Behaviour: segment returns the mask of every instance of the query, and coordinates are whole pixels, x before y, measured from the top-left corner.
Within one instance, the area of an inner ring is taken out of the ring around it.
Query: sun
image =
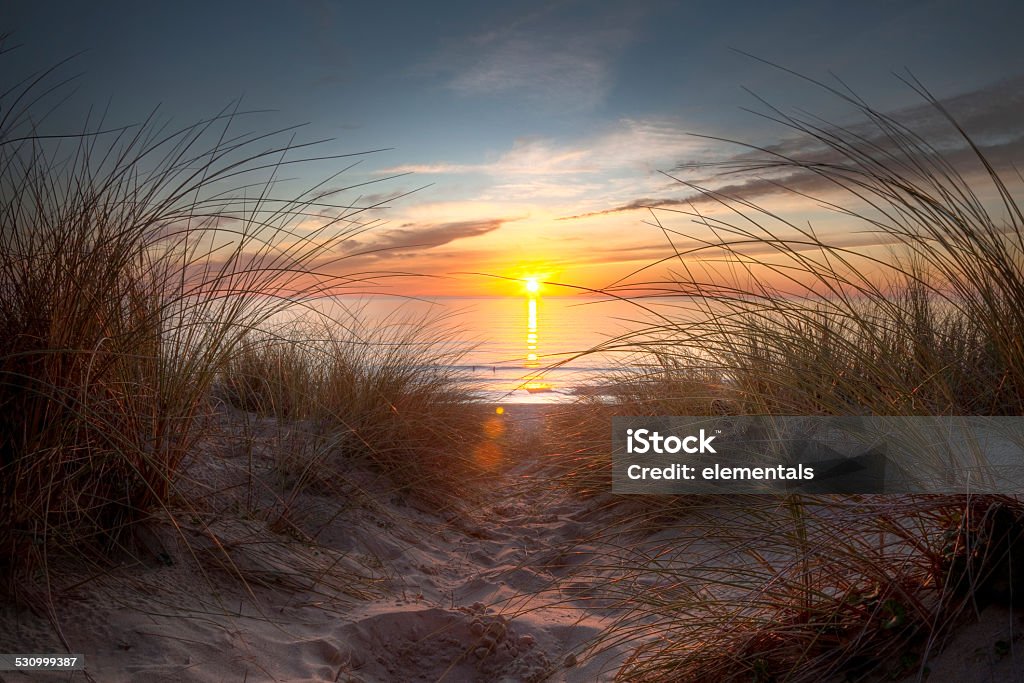
[[[525,285],[526,291],[532,294],[538,293],[540,289],[540,285],[537,279],[532,277],[525,279]]]

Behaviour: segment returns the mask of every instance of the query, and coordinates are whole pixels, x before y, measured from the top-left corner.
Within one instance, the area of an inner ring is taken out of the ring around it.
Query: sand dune
[[[342,463],[329,482],[325,477],[299,488],[281,472],[282,450],[302,448],[301,429],[236,413],[223,415],[222,437],[198,453],[188,469],[189,500],[206,499],[203,506],[159,516],[141,532],[120,567],[94,575],[66,568],[54,572],[57,633],[44,611],[4,609],[0,614],[0,652],[66,652],[84,653],[91,681],[591,681],[612,679],[635,647],[652,633],[612,589],[618,566],[659,568],[633,577],[644,591],[664,599],[701,588],[666,581],[665,569],[714,559],[717,567],[732,552],[728,541],[682,525],[628,527],[621,510],[601,495],[585,499],[548,485],[553,466],[534,444],[546,407],[509,406],[504,417],[518,447],[506,453],[481,491],[468,491],[462,504],[442,511],[397,494],[389,483],[359,463]],[[1014,615],[988,612],[977,627],[962,632],[932,670],[950,673],[940,680],[977,681],[1013,680],[1015,658],[994,658],[970,667],[995,631],[1020,634]],[[67,674],[3,673],[0,680],[67,680]],[[608,638],[614,627],[629,638]],[[750,559],[736,556],[737,567]]]
[[[57,621],[72,650],[85,654],[88,672],[98,681],[263,680],[298,681],[488,681],[591,680],[612,675],[619,652],[588,660],[580,656],[587,643],[607,625],[609,619],[589,609],[572,577],[572,566],[596,554],[593,545],[579,545],[592,504],[549,491],[543,499],[533,482],[543,478],[544,460],[530,457],[504,470],[479,497],[483,502],[455,511],[431,513],[389,492],[388,483],[354,464],[347,473],[350,500],[339,508],[337,493],[307,489],[289,502],[296,527],[317,532],[315,541],[266,513],[242,515],[248,454],[213,443],[209,454],[193,462],[188,473],[197,485],[219,493],[204,510],[156,520],[142,536],[137,560],[126,556],[124,566],[59,592]],[[0,647],[4,651],[64,652],[64,648],[43,614],[6,609]],[[276,427],[267,419],[256,437],[255,470],[271,471]],[[508,425],[529,431],[541,407],[509,409]],[[277,493],[268,485],[252,508],[269,507]],[[71,570],[57,575],[58,587],[84,580]],[[39,674],[4,673],[4,680],[39,680]],[[531,486],[530,498],[522,497],[523,486]]]

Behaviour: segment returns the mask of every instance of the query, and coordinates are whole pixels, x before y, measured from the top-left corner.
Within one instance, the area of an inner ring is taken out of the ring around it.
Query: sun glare
[[[538,293],[540,289],[540,284],[536,278],[526,278],[525,283],[526,291],[532,294]]]

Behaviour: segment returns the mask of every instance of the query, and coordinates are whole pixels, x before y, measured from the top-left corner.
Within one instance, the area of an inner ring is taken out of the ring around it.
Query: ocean
[[[616,344],[616,338],[640,331],[650,324],[650,317],[638,305],[625,301],[571,297],[524,296],[503,298],[446,297],[415,299],[396,297],[370,297],[342,302],[366,327],[387,333],[403,326],[415,327],[426,324],[428,335],[440,340],[452,353],[445,362],[464,373],[466,381],[491,401],[515,403],[557,403],[574,399],[581,388],[604,380],[629,356],[626,349],[594,350],[603,345]]]

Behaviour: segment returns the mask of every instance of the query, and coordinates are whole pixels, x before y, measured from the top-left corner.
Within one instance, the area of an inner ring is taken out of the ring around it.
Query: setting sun
[[[540,284],[536,278],[527,278],[525,281],[525,286],[528,293],[534,294],[539,292],[540,288]]]

